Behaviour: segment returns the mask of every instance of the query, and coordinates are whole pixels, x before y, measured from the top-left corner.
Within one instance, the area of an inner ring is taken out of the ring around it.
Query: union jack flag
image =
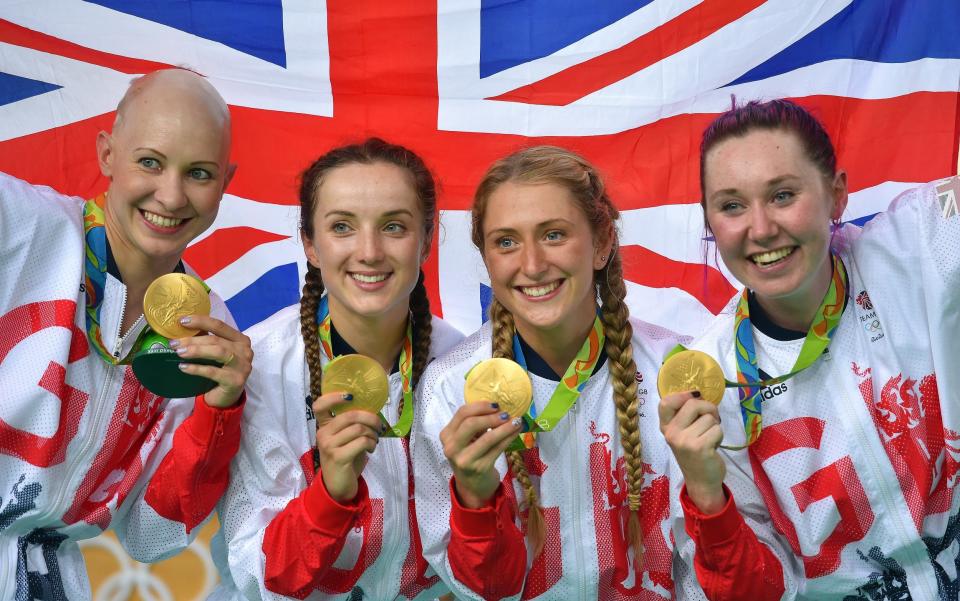
[[[863,223],[903,188],[956,173],[960,125],[960,4],[955,0],[819,0],[811,3],[786,0],[407,0],[401,3],[372,0],[89,0],[4,1],[0,7],[0,170],[86,198],[106,188],[95,162],[94,135],[112,124],[114,106],[132,77],[168,65],[184,65],[208,76],[231,106],[234,119],[234,161],[240,165],[214,227],[188,249],[187,260],[225,299],[243,328],[296,301],[305,264],[297,234],[296,175],[315,157],[334,145],[374,135],[409,146],[425,158],[442,184],[439,248],[426,265],[434,309],[465,332],[477,327],[490,294],[484,270],[469,240],[469,206],[476,183],[491,161],[528,144],[551,143],[577,150],[600,167],[623,214],[621,231],[630,305],[637,316],[684,333],[696,333],[734,292],[734,284],[704,236],[699,203],[698,143],[704,125],[736,99],[792,97],[819,116],[834,138],[853,193],[845,219]]]

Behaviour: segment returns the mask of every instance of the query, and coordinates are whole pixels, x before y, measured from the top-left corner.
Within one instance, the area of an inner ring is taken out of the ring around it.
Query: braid
[[[511,472],[523,490],[528,514],[525,521],[527,542],[532,546],[534,558],[540,555],[545,544],[547,527],[539,500],[539,496],[530,478],[528,470],[524,461],[522,452],[518,451],[505,452]],[[514,359],[513,348],[514,320],[512,314],[494,298],[490,307],[490,316],[493,334],[492,347],[492,356]]]
[[[303,339],[305,348],[305,357],[309,369],[311,401],[321,395],[321,350],[317,330],[316,313],[324,288],[319,269],[315,267],[308,262],[306,275],[301,297],[300,306],[301,335]]]
[[[412,375],[412,387],[416,386],[428,362],[432,335],[432,316],[424,280],[424,274],[421,269],[417,283],[410,296],[409,305],[412,320],[413,340]],[[401,394],[398,409],[398,414],[402,412],[404,400]]]
[[[639,434],[636,371],[631,342],[633,331],[628,318],[629,312],[625,303],[626,289],[623,279],[621,257],[615,249],[606,268],[597,273],[598,289],[602,304],[601,316],[605,332],[605,348],[608,358],[621,443],[624,450],[628,483],[628,510],[626,528],[628,544],[633,548],[638,574],[641,570],[643,554],[642,533],[639,518],[640,501],[643,482],[642,445]]]

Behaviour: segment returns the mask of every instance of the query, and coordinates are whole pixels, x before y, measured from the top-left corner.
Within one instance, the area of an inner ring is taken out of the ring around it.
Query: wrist
[[[726,504],[727,498],[721,483],[716,485],[705,485],[687,481],[685,483],[688,497],[702,514],[707,515],[714,515],[720,512]]]
[[[342,479],[336,478],[327,469],[321,468],[321,472],[322,482],[326,490],[329,497],[334,501],[341,504],[345,504],[349,503],[355,499],[359,491],[359,485],[356,479],[350,480],[343,482]]]
[[[458,501],[461,506],[468,509],[479,509],[488,506],[496,490],[498,482],[491,488],[485,486],[480,490],[473,489],[466,486],[458,479],[454,476],[454,491]]]

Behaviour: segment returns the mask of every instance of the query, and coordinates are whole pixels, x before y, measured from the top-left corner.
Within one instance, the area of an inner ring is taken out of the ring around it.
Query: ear
[[[835,222],[840,220],[846,208],[848,200],[847,179],[845,171],[839,170],[836,174],[832,183],[831,190],[834,201],[834,205],[831,213],[831,217]]]
[[[303,231],[301,231],[300,235],[305,254],[309,263],[319,269],[320,267],[320,263],[315,249],[312,244],[311,240],[307,238]]]
[[[223,182],[223,190],[225,191],[229,184],[232,180],[236,172],[237,168],[237,164],[229,163],[227,167]]]
[[[610,261],[615,237],[612,223],[611,226],[598,242],[595,248],[593,259],[593,269],[596,271],[604,268],[607,264]]]
[[[96,146],[98,162],[101,172],[108,179],[112,177],[112,160],[113,154],[112,149],[113,141],[111,135],[104,131],[100,131],[97,136],[96,141]]]

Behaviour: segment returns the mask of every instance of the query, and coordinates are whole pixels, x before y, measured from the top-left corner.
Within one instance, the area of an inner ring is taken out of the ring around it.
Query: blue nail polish
[[[506,420],[510,419],[510,417],[509,413],[505,412],[501,412],[499,416],[501,419],[502,420],[506,421]]]
[[[493,403],[491,403],[491,408],[497,410],[495,409],[499,409],[499,404],[495,402]]]
[[[342,395],[342,399],[346,401],[349,401],[353,399],[353,395],[350,393],[343,393]]]

